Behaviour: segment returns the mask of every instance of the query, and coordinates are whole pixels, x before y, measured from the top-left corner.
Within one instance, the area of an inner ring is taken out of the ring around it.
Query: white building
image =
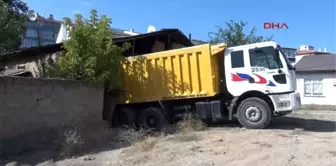
[[[37,14],[36,18],[37,17],[35,21],[28,20],[25,24],[26,32],[24,36],[22,41],[21,48],[26,48],[42,46],[50,44],[54,44],[56,43],[56,39],[62,23],[61,21],[55,20],[52,14],[48,17],[44,17],[38,14]],[[33,9],[32,12],[34,12]]]
[[[138,35],[141,34],[133,31],[135,30],[131,29],[130,31],[120,29],[112,28],[111,29],[115,36],[113,37],[116,38],[126,37],[131,36]],[[65,24],[62,23],[56,40],[56,43],[60,43],[64,41],[65,40],[69,39],[69,35],[66,27]]]
[[[322,54],[318,55],[312,55],[300,56],[295,66],[296,67],[297,85],[297,89],[301,95],[301,100],[302,104],[306,104],[329,105],[336,105],[336,54]]]

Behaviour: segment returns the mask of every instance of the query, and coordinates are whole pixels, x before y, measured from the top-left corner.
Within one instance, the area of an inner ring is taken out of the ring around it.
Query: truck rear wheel
[[[139,123],[142,128],[149,130],[160,131],[164,126],[168,124],[168,122],[167,117],[162,109],[154,107],[150,107],[145,109],[141,112],[139,119]]]
[[[134,110],[127,108],[121,108],[117,110],[116,114],[113,119],[113,125],[116,126],[121,126],[136,127],[136,114]]]
[[[263,100],[262,99],[253,97],[254,98],[248,98],[242,101],[238,108],[237,113],[238,120],[240,124],[246,128],[251,129],[262,129],[266,127],[271,121],[272,115],[271,110],[267,103]]]

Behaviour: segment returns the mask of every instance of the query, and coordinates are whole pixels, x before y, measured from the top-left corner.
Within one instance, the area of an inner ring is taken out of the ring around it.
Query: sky
[[[87,18],[91,9],[96,9],[100,15],[105,14],[112,18],[112,23],[111,27],[128,30],[133,29],[137,32],[146,33],[148,25],[152,25],[158,30],[162,28],[175,28],[179,29],[186,35],[191,34],[193,39],[209,41],[209,32],[216,32],[216,26],[225,27],[225,22],[231,20],[248,22],[247,32],[254,27],[257,29],[257,35],[261,35],[266,37],[273,36],[273,39],[283,47],[297,48],[301,45],[311,45],[317,50],[326,48],[330,52],[336,52],[336,33],[335,20],[336,22],[335,0],[283,0],[279,1],[271,0],[42,0],[25,0],[29,8],[46,17],[53,13],[55,19],[61,19],[64,17],[72,17],[78,13]],[[264,22],[286,24],[289,29],[284,28],[264,29]]]

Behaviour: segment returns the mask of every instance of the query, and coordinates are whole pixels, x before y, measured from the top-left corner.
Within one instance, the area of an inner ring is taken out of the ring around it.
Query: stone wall
[[[103,100],[104,91],[102,86],[84,83],[76,81],[71,81],[51,79],[40,79],[20,77],[0,77],[0,155],[15,154],[31,149],[46,148],[54,145],[52,141],[59,137],[59,133],[63,131],[62,128],[72,126],[75,124],[79,125],[83,124],[87,125],[94,124],[104,124],[102,120]]]

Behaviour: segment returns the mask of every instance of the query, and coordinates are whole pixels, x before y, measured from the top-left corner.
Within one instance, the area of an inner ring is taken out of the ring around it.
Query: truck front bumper
[[[301,102],[300,93],[298,92],[290,92],[292,93],[280,94],[275,94],[269,95],[274,105],[274,112],[282,112],[295,111],[301,108]]]

